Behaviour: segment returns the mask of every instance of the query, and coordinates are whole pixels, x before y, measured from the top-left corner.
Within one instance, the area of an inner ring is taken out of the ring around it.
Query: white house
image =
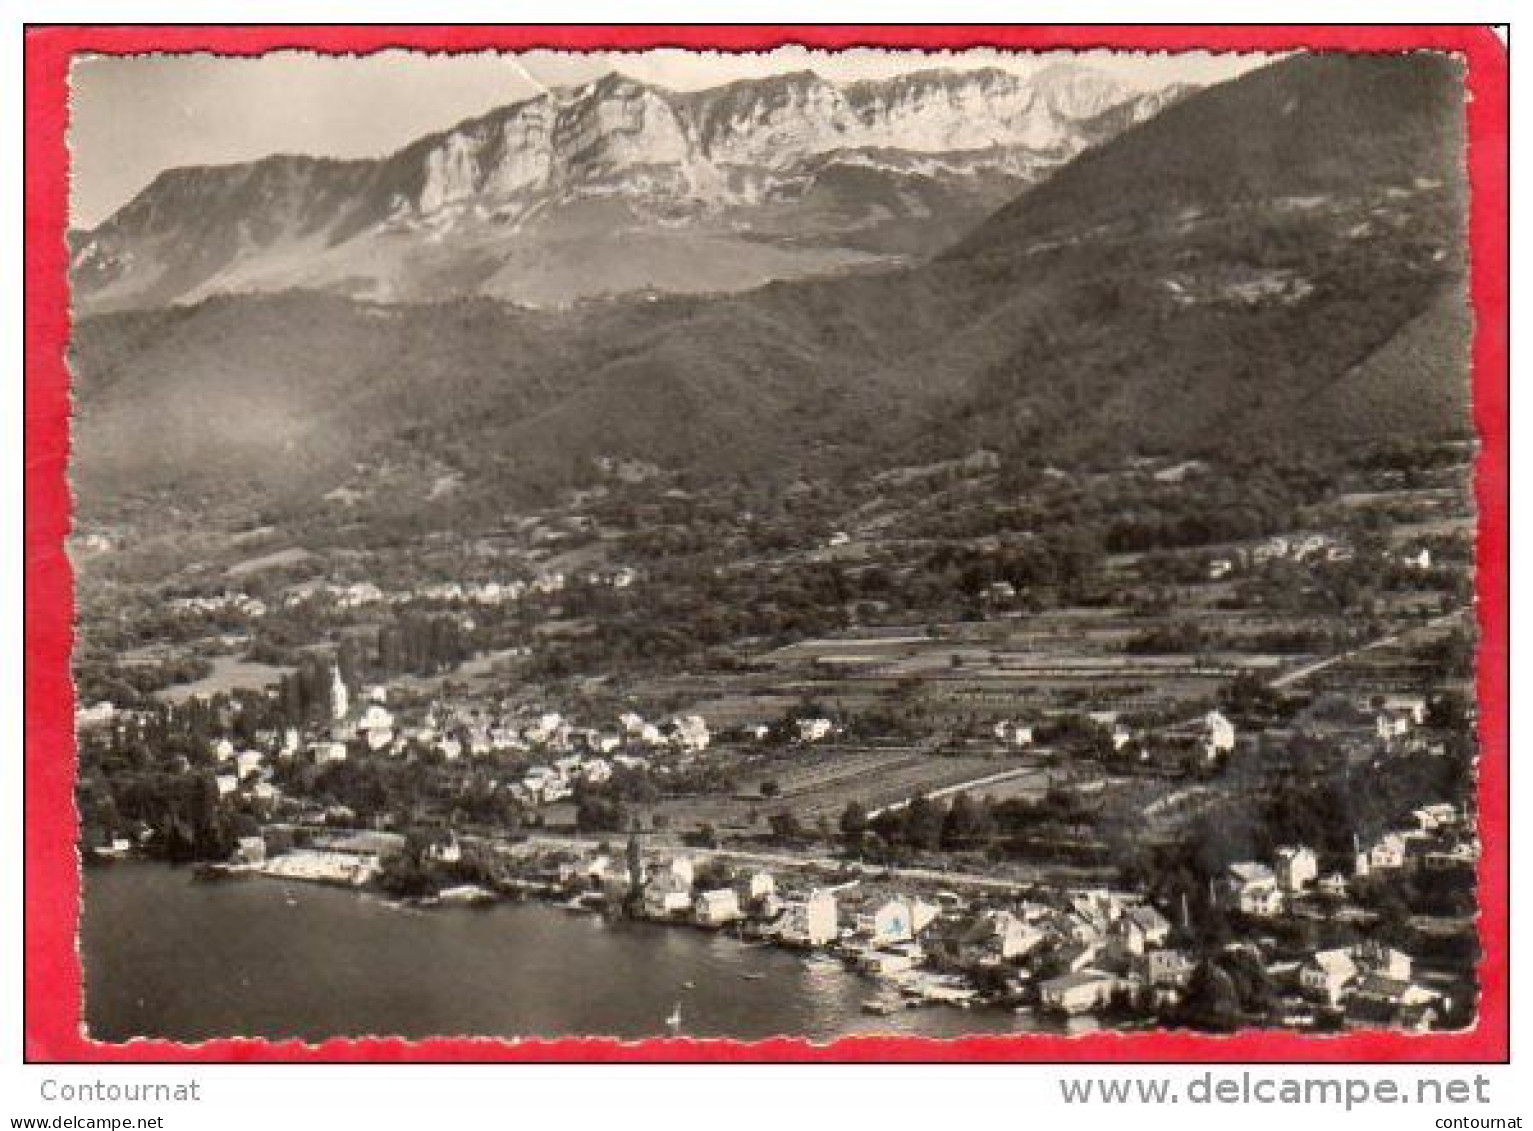
[[[1171,931],[1171,924],[1157,909],[1148,904],[1140,904],[1128,908],[1121,916],[1112,923],[1109,932],[1112,938],[1124,952],[1134,956],[1141,956],[1151,949],[1163,946],[1168,939]]]
[[[690,752],[700,752],[708,748],[711,738],[707,724],[702,716],[694,714],[685,716],[679,716],[671,721],[671,734],[674,745],[680,750]]]
[[[797,733],[799,741],[805,743],[814,743],[822,740],[830,735],[833,729],[833,723],[827,718],[801,718],[796,721]]]
[[[1109,1005],[1118,987],[1118,979],[1113,975],[1100,971],[1089,969],[1071,973],[1046,981],[1039,986],[1040,1001],[1045,1009],[1072,1016],[1091,1012]]]
[[[1176,949],[1160,948],[1147,951],[1143,956],[1142,965],[1145,980],[1151,987],[1182,986],[1189,981],[1194,968],[1194,963],[1185,952]]]
[[[1300,986],[1307,995],[1334,1006],[1340,1003],[1347,986],[1358,976],[1358,969],[1348,948],[1335,948],[1316,952],[1309,961],[1302,965],[1299,972]]]
[[[775,896],[776,892],[775,878],[770,872],[758,871],[751,874],[747,883],[747,897],[752,901],[767,899]]]
[[[1204,721],[1204,733],[1205,752],[1210,756],[1232,753],[1236,744],[1236,732],[1233,723],[1218,710],[1211,710],[1206,715]]]
[[[1002,742],[1015,747],[1027,747],[1032,745],[1034,741],[1034,729],[1031,725],[1011,720],[1004,720],[995,724],[994,731],[995,737]]]
[[[699,893],[694,902],[694,915],[698,923],[707,926],[721,926],[740,919],[742,914],[737,893],[733,889],[725,888]]]
[[[394,724],[394,719],[392,713],[380,703],[374,702],[369,704],[356,724],[359,732],[366,732],[376,730],[385,730],[392,731]]]
[[[1234,904],[1241,913],[1256,917],[1269,917],[1282,913],[1283,898],[1272,870],[1263,864],[1252,862],[1242,862],[1229,865],[1226,877],[1226,888]]]
[[[1380,837],[1363,855],[1366,860],[1366,867],[1358,874],[1367,874],[1371,871],[1397,869],[1404,867],[1407,851],[1405,839],[1399,833],[1389,832]]]
[[[237,791],[239,783],[238,777],[232,774],[219,774],[214,779],[219,796],[223,797],[231,795]]]
[[[1412,725],[1419,726],[1425,725],[1428,714],[1427,700],[1421,695],[1389,695],[1383,699],[1382,710],[1407,717]]]
[[[111,723],[115,717],[116,711],[115,705],[109,701],[101,701],[91,706],[78,708],[75,715],[77,729],[84,730],[107,725]]]
[[[689,890],[679,890],[662,885],[647,884],[643,894],[644,913],[651,918],[675,918],[687,915],[693,910],[693,900]]]
[[[254,865],[264,864],[266,857],[266,849],[264,840],[260,835],[237,837],[232,861],[239,864]]]
[[[823,889],[816,889],[807,898],[791,900],[785,902],[777,936],[786,944],[800,946],[821,946],[837,939],[839,929],[837,901],[833,892]]]
[[[693,860],[686,856],[678,856],[670,859],[666,866],[657,870],[657,875],[668,876],[668,881],[677,887],[690,890],[695,881],[695,868]]]
[[[1275,856],[1275,874],[1279,886],[1284,892],[1295,893],[1303,890],[1318,877],[1318,858],[1313,850],[1305,846],[1285,846],[1277,849]]]
[[[1413,811],[1412,816],[1416,821],[1420,830],[1426,832],[1432,832],[1454,824],[1457,820],[1457,811],[1453,805],[1448,803],[1436,803]]]

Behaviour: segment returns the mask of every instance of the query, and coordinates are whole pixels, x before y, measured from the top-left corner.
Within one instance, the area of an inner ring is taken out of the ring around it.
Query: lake
[[[335,1036],[612,1036],[627,1038],[665,1035],[665,1017],[680,1004],[683,1036],[756,1039],[785,1034],[820,1041],[855,1033],[904,1033],[938,1038],[1037,1029],[1041,1021],[999,1009],[932,1006],[879,1017],[862,1013],[861,1003],[878,991],[875,982],[828,963],[810,962],[798,954],[688,928],[612,921],[535,902],[411,910],[344,889],[278,883],[264,878],[218,883],[198,882],[189,870],[133,861],[86,870],[83,933],[87,1028],[95,1040],[118,1041],[141,1035],[191,1042],[232,1035],[317,1040]]]

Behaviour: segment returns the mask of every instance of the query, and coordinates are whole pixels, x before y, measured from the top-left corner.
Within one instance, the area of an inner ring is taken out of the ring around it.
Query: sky
[[[368,56],[328,56],[285,50],[247,59],[201,54],[82,58],[71,73],[72,222],[76,227],[93,228],[167,168],[240,162],[278,153],[339,157],[373,157],[393,152],[418,137],[559,85],[576,85],[614,70],[673,89],[699,89],[745,78],[810,69],[833,81],[849,81],[937,67],[967,68],[994,66],[1026,74],[1072,53],[1006,53],[982,50],[938,54],[860,50],[831,53],[788,48],[752,55],[671,50],[628,53],[492,52],[448,55],[395,50]],[[1197,53],[1169,55],[1087,52],[1073,57],[1141,90],[1176,81],[1221,82],[1268,60],[1264,56]]]

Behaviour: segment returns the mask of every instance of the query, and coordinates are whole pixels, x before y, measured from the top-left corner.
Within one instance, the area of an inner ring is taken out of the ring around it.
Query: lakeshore
[[[1096,1026],[1088,1017],[1067,1023],[1000,1009],[919,1008],[878,1015],[863,1012],[878,983],[821,958],[738,940],[726,934],[569,913],[555,904],[533,901],[418,909],[337,887],[269,882],[199,883],[191,870],[135,860],[87,870],[81,944],[86,976],[86,1024],[93,1038],[114,1042],[142,1036],[194,1041],[238,1035],[316,1041],[329,1037],[392,1034],[418,1039],[436,1035],[515,1037],[607,1036],[628,1039],[667,1035],[666,1019],[680,1006],[679,1036],[759,1040],[781,1035],[821,1042],[861,1033],[896,1033],[938,1038],[1037,1031],[1086,1031]]]

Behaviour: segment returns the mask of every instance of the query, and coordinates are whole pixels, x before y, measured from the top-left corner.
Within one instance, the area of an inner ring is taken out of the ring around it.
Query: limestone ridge
[[[319,288],[378,301],[407,301],[479,294],[539,306],[636,291],[725,291],[929,254],[1082,151],[1151,116],[1187,91],[1179,87],[1139,94],[1084,66],[1054,65],[1026,78],[1000,70],[924,71],[885,80],[836,85],[807,71],[687,93],[672,91],[614,74],[576,88],[559,88],[425,137],[377,161],[277,156],[239,165],[170,169],[94,231],[76,235],[73,267],[77,303],[85,312],[197,301],[214,294]]]

